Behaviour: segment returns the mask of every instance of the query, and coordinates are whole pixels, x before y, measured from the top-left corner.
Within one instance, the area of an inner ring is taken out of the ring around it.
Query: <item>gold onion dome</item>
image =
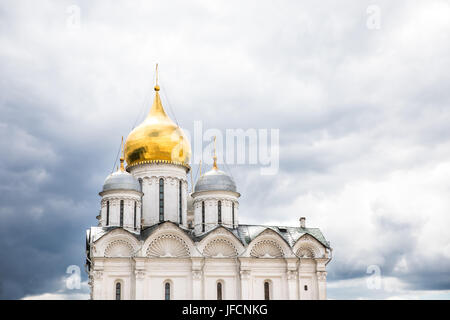
[[[128,135],[125,145],[125,158],[129,167],[140,164],[149,163],[170,163],[182,165],[189,168],[188,164],[191,153],[190,143],[181,128],[168,117],[162,105],[159,94],[159,87],[156,83],[155,90],[155,97],[150,111],[145,120]]]

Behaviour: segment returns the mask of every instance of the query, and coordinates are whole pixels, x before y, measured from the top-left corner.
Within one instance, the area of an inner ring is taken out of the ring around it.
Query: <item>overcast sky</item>
[[[240,194],[240,223],[298,225],[298,217],[307,216],[307,226],[320,228],[335,250],[328,268],[328,297],[332,299],[450,298],[450,50],[450,1],[207,1],[4,1],[0,5],[0,298],[57,298],[88,299],[87,275],[84,271],[85,230],[96,223],[103,181],[113,168],[122,135],[126,137],[134,125],[142,120],[152,103],[155,63],[159,63],[162,99],[168,113],[189,131],[200,120],[204,129],[279,129],[279,169],[276,175],[261,175],[259,165],[222,165],[234,177]],[[80,290],[68,290],[65,285],[69,265],[81,267],[83,283]],[[381,282],[374,288],[371,272],[380,270]]]

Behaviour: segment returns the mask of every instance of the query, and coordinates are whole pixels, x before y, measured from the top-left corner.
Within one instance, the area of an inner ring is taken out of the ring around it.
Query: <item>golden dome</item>
[[[191,153],[190,143],[181,128],[168,117],[162,105],[159,94],[159,86],[155,85],[155,96],[153,104],[149,113],[145,120],[128,135],[125,145],[125,157],[128,167],[145,163],[172,163],[182,165],[189,168],[188,164]]]

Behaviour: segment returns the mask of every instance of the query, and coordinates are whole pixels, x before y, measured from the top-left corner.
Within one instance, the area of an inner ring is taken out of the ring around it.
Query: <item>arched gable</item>
[[[293,251],[297,257],[302,258],[321,258],[325,255],[326,251],[325,247],[316,239],[312,236],[308,234],[305,234],[299,238],[296,242],[293,247]]]
[[[134,251],[132,245],[127,241],[123,239],[117,239],[110,242],[105,249],[104,254],[105,257],[129,257],[133,256]]]
[[[238,254],[237,250],[233,244],[233,243],[226,239],[222,238],[217,238],[208,242],[204,249],[202,250],[202,254],[206,257],[236,257]]]
[[[94,242],[94,250],[93,255],[99,257],[130,257],[136,255],[139,250],[140,246],[139,242],[133,234],[128,231],[121,228],[117,228],[110,231],[102,236]]]
[[[185,241],[175,234],[162,234],[151,241],[145,253],[149,257],[190,257],[190,251],[188,246]]]
[[[202,253],[203,256],[208,257],[233,257],[237,256],[242,253],[245,249],[239,239],[231,232],[225,228],[219,227],[209,233],[199,242],[197,244],[198,251]]]
[[[268,258],[276,258],[289,257],[293,256],[292,250],[286,240],[282,237],[276,232],[269,228],[266,228],[253,239],[250,243],[244,255],[249,257]]]
[[[198,251],[190,238],[186,235],[184,231],[172,222],[166,222],[157,227],[157,228],[144,243],[142,252],[144,256],[153,257],[182,257],[199,256]]]

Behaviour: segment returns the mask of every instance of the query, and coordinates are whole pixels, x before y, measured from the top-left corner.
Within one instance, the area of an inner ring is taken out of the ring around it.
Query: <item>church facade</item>
[[[189,193],[187,179],[191,148],[188,140],[182,130],[165,113],[159,94],[159,86],[156,84],[154,101],[147,118],[129,134],[122,150],[119,169],[107,177],[101,192],[101,210],[98,217],[99,225],[86,230],[86,262],[92,299],[281,299],[326,299],[326,267],[331,259],[332,249],[319,229],[306,227],[305,218],[300,218],[299,225],[294,227],[239,224],[239,194],[233,178],[218,168],[215,154],[213,169],[200,176]]]

